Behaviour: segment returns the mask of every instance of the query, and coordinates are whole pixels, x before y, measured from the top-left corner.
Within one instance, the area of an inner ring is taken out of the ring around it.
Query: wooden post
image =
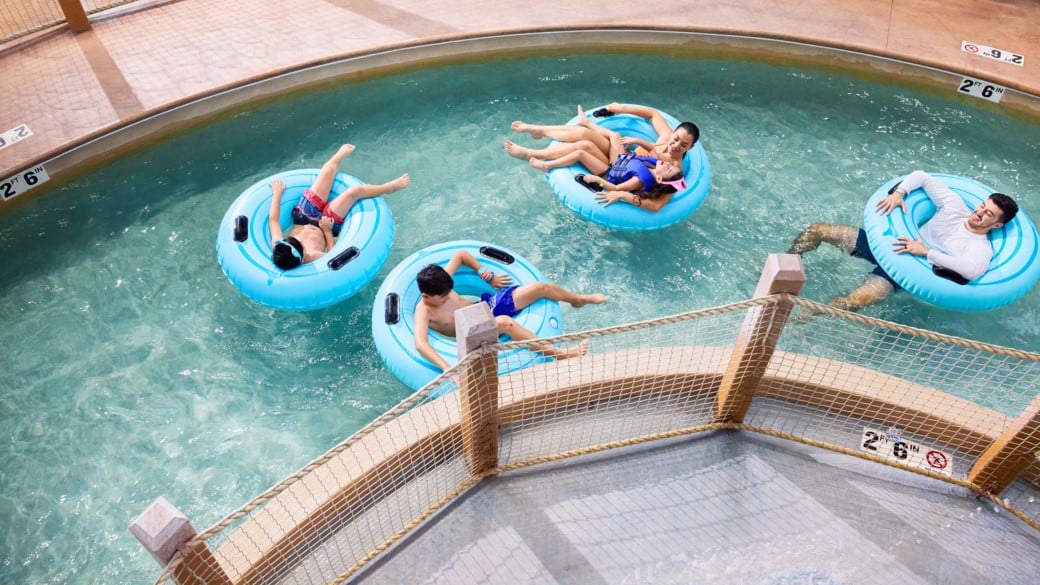
[[[486,303],[476,303],[456,311],[457,354],[460,360],[471,352],[478,350],[482,352],[479,359],[465,367],[460,373],[460,397],[464,448],[470,472],[476,475],[482,475],[498,466],[498,432],[499,428],[498,363],[497,353],[485,350],[488,346],[497,342],[499,334],[497,325]]]
[[[751,308],[748,313],[739,332],[715,402],[715,422],[743,422],[755,392],[773,353],[781,332],[793,309],[793,302],[785,298],[775,305]],[[800,256],[791,254],[769,254],[755,293],[754,299],[780,293],[797,295],[806,281]]]
[[[968,480],[979,492],[994,495],[998,494],[1004,490],[1031,465],[1040,449],[1040,396],[1037,396],[1019,415],[1013,422],[976,461],[968,476]]]
[[[202,541],[191,541],[197,534],[187,517],[163,497],[159,497],[137,518],[129,525],[129,529],[160,565],[166,567],[172,560],[174,564],[173,571],[174,580],[181,585],[231,585],[231,581],[224,572],[213,554]],[[182,554],[178,559],[175,555],[178,551]]]
[[[87,15],[82,5],[81,0],[58,0],[67,22],[72,32],[77,33],[84,32],[91,29]]]

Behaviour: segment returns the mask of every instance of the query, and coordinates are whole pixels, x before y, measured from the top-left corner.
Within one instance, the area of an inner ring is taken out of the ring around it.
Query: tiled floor
[[[257,0],[180,0],[142,3],[150,8],[94,18],[91,31],[77,35],[61,30],[0,49],[0,72],[4,96],[0,106],[0,133],[25,125],[32,135],[0,148],[0,181],[123,126],[178,105],[250,81],[315,64],[396,47],[500,33],[565,29],[656,29],[741,34],[808,42],[928,64],[1040,96],[1040,2],[1033,0],[809,0],[805,2],[677,0],[647,3],[574,0],[535,0],[490,4],[475,0],[285,0],[276,3]],[[964,40],[1024,56],[1023,66],[979,55],[961,49]]]

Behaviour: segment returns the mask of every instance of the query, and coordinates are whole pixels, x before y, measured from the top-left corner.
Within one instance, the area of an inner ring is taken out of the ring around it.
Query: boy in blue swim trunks
[[[343,159],[355,150],[355,146],[345,143],[321,168],[313,185],[307,189],[292,212],[293,225],[287,236],[283,236],[280,220],[281,201],[286,187],[279,178],[271,182],[273,195],[269,217],[272,247],[272,262],[284,271],[320,258],[334,245],[347,213],[357,200],[388,194],[403,188],[410,183],[409,174],[404,174],[392,181],[379,185],[367,185],[351,186],[329,203],[328,200],[339,166]]]
[[[535,339],[536,335],[516,322],[513,317],[529,305],[542,298],[569,303],[575,307],[606,302],[608,298],[602,294],[577,294],[551,283],[539,281],[514,287],[509,275],[498,275],[482,269],[478,260],[465,250],[458,250],[444,267],[432,264],[422,269],[416,279],[422,297],[416,309],[414,341],[417,351],[444,371],[451,366],[428,344],[429,329],[454,338],[456,334],[455,311],[474,303],[456,294],[452,277],[463,264],[475,271],[497,291],[493,294],[483,293],[481,300],[490,306],[500,332],[518,341]],[[536,350],[555,359],[563,359],[585,355],[588,350],[588,341],[568,348],[558,348],[551,344],[539,345]]]

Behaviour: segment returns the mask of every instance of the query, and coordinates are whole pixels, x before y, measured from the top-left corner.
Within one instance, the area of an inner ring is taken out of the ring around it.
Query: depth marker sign
[[[0,150],[21,140],[32,136],[32,132],[26,124],[22,124],[5,132],[0,133]]]
[[[1021,67],[1024,66],[1024,56],[1011,52],[968,41],[962,41],[961,50],[968,53],[990,58],[996,60],[1017,65]]]
[[[861,437],[860,446],[861,450],[886,458],[895,459],[904,464],[926,470],[943,474],[948,476],[952,475],[952,458],[946,453],[937,449],[926,447],[918,443],[904,439],[898,429],[893,428],[886,431],[865,427]]]
[[[42,164],[26,170],[14,176],[4,179],[0,179],[0,198],[5,201],[23,193],[28,190],[48,181],[51,178]]]
[[[967,77],[963,77],[957,88],[958,92],[963,93],[991,101],[999,103],[1007,88],[1000,85],[991,83],[978,79]]]

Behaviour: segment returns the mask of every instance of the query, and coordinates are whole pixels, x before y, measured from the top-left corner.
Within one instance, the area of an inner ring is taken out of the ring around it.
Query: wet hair
[[[693,139],[693,144],[692,142],[691,147],[697,143],[699,139],[700,135],[699,128],[693,123],[689,121],[684,121],[677,126],[676,130],[682,129],[689,133]]]
[[[666,194],[673,194],[677,192],[676,186],[664,184],[657,184],[650,190],[637,193],[636,196],[646,199],[653,199]],[[677,179],[681,174],[676,177]]]
[[[1010,197],[1002,193],[994,193],[988,198],[1001,210],[1002,214],[1001,223],[1006,224],[1014,219],[1019,209],[1017,203]]]
[[[448,293],[452,291],[454,287],[454,283],[451,276],[445,269],[435,264],[431,264],[424,267],[417,275],[416,279],[419,291],[424,294],[435,296],[440,296]]]
[[[289,270],[297,267],[302,264],[303,250],[302,244],[294,237],[290,236],[283,241],[280,241],[275,244],[272,251],[272,262],[279,268],[283,270]],[[294,248],[297,254],[294,254]]]

